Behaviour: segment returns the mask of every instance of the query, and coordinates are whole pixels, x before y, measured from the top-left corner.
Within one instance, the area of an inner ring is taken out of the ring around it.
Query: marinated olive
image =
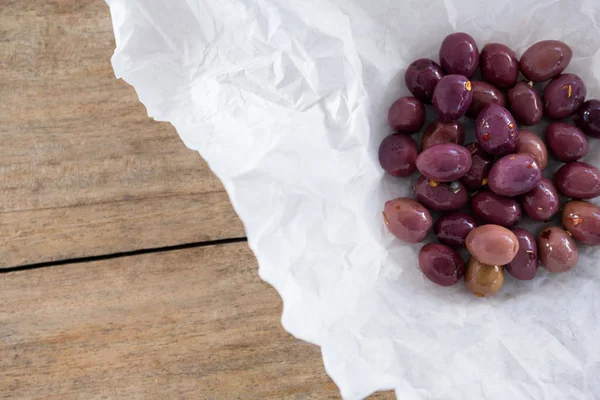
[[[549,220],[558,212],[560,205],[559,197],[555,187],[549,179],[543,178],[537,187],[526,193],[522,197],[522,203],[525,213],[532,219],[538,221],[545,221]]]
[[[521,71],[526,78],[534,82],[541,82],[552,78],[560,74],[568,65],[572,57],[572,51],[570,47],[563,42],[554,40],[544,40],[536,43],[529,47],[523,54],[520,61],[520,67]]]
[[[600,138],[600,101],[595,99],[584,102],[582,105],[573,116],[576,125],[587,135],[596,138]]]
[[[464,274],[464,262],[458,253],[453,249],[445,245],[434,243],[429,243],[422,247],[419,254],[419,264],[421,269],[426,277],[433,282],[441,286],[452,286],[462,279]]]
[[[471,216],[465,213],[459,212],[439,217],[434,226],[434,232],[441,243],[454,247],[464,247],[466,237],[477,225],[475,219]]]
[[[543,115],[543,106],[541,98],[535,89],[525,82],[518,82],[514,87],[508,90],[508,100],[511,112],[514,117],[519,123],[530,126],[539,123]]]
[[[473,97],[471,105],[466,113],[468,117],[476,118],[480,111],[486,106],[491,103],[495,103],[503,107],[507,104],[506,103],[504,96],[500,90],[488,83],[480,81],[471,81],[471,88],[473,95]]]
[[[412,134],[420,130],[425,121],[425,108],[421,101],[413,97],[402,97],[394,102],[390,108],[388,114],[388,120],[391,127],[398,133]]]
[[[447,36],[442,43],[439,53],[440,63],[442,67],[447,73],[463,75],[469,78],[473,76],[479,65],[479,51],[474,39],[469,34],[458,32]]]
[[[571,116],[583,103],[587,94],[587,90],[585,85],[581,78],[573,74],[561,74],[552,80],[544,89],[544,109],[545,113],[549,118],[556,119],[561,119]]]
[[[538,251],[536,241],[533,235],[527,230],[520,228],[515,228],[511,231],[517,236],[519,243],[519,251],[513,260],[504,267],[514,278],[521,280],[530,280],[534,278],[537,272],[539,262],[538,261]]]
[[[542,170],[547,166],[548,160],[548,155],[546,147],[542,138],[534,133],[527,130],[519,130],[517,145],[515,152],[520,153],[526,153],[531,154],[538,163],[538,164]]]
[[[500,156],[512,153],[516,147],[518,138],[517,126],[515,120],[507,109],[495,103],[491,103],[480,112],[476,119],[475,130],[477,141],[484,150],[490,154]]]
[[[437,211],[452,211],[457,210],[463,207],[468,203],[469,195],[464,185],[457,181],[450,183],[443,183],[431,180],[422,175],[417,181],[415,188],[415,195],[417,200],[422,204],[429,209]]]
[[[419,59],[410,64],[405,73],[405,83],[410,92],[417,98],[423,102],[430,103],[432,99],[434,89],[444,75],[442,68],[435,62],[429,59]]]
[[[580,201],[569,201],[564,206],[562,213],[562,224],[567,231],[571,233],[573,238],[584,244],[592,246],[600,245],[600,207],[588,202]]]
[[[562,122],[554,122],[547,127],[546,134],[546,139],[549,149],[552,154],[558,161],[567,162],[575,161],[586,156],[589,150],[589,143],[586,137],[582,131],[576,127]]]
[[[491,190],[497,194],[511,197],[526,193],[536,187],[540,182],[542,178],[541,168],[535,159],[531,154],[523,153],[518,153],[505,156],[496,161],[492,167],[488,176],[488,185]]]
[[[579,199],[590,199],[600,195],[600,171],[595,167],[587,163],[576,161],[564,165],[556,172],[554,177],[557,190],[564,196]]]
[[[440,80],[434,91],[432,102],[440,120],[446,122],[454,121],[461,117],[469,108],[473,99],[471,83],[465,76],[459,75],[447,75]]]
[[[461,178],[461,182],[471,189],[479,189],[487,184],[487,178],[494,161],[493,157],[483,150],[479,144],[475,142],[471,142],[464,147],[470,152],[472,160],[472,165],[469,171]]]
[[[487,223],[499,225],[509,228],[513,227],[521,220],[522,214],[521,206],[515,199],[507,197],[500,196],[488,190],[475,194],[471,199],[471,208],[476,216]]]
[[[464,176],[471,167],[472,162],[470,153],[465,147],[450,143],[446,143],[433,146],[428,148],[420,153],[416,160],[417,169],[428,178],[440,182],[449,182],[454,181]]]
[[[497,43],[488,43],[482,48],[480,63],[482,74],[485,81],[499,88],[504,89],[512,86],[516,82],[519,72],[519,62],[514,52],[505,45]]]
[[[489,265],[480,262],[471,256],[466,266],[464,278],[467,289],[477,296],[480,297],[487,297],[495,294],[502,288],[504,281],[504,268],[499,265]]]
[[[428,126],[423,135],[421,142],[421,149],[422,151],[430,147],[438,144],[451,143],[462,145],[464,141],[464,131],[462,125],[455,121],[446,123],[439,120],[435,120]]]
[[[418,153],[417,145],[410,137],[404,134],[392,134],[385,138],[380,145],[378,153],[379,161],[383,169],[391,175],[399,177],[405,177],[411,175],[416,169],[416,160]]]
[[[571,236],[564,230],[558,227],[548,227],[541,232],[537,239],[538,252],[540,261],[549,272],[565,272],[575,267],[577,263],[579,256],[578,250],[575,242]]]
[[[415,243],[423,241],[427,236],[431,230],[433,224],[431,215],[427,209],[416,201],[409,198],[398,198],[387,202],[386,201],[383,213],[384,220],[390,232],[403,241],[410,243]]]
[[[519,246],[518,240],[515,234],[503,226],[489,224],[480,226],[472,230],[468,235],[465,242],[467,247],[473,258],[485,264],[494,265],[505,265],[512,261],[518,252]]]

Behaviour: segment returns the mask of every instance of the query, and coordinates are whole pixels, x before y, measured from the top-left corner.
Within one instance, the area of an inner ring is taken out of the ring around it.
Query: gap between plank
[[[92,262],[148,254],[196,248],[234,243],[247,242],[247,237],[240,237],[236,238],[222,239],[209,241],[188,243],[184,244],[144,249],[101,255],[76,258],[61,260],[44,262],[25,265],[0,269],[0,274],[44,268],[52,267],[56,266]]]

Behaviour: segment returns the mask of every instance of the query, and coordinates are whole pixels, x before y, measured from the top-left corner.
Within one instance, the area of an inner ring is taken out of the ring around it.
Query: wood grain
[[[110,63],[114,42],[108,6],[101,0],[38,0],[32,1],[2,0],[0,7],[0,92],[2,96],[0,103],[0,235],[5,243],[0,250],[0,268],[4,267],[216,239],[244,236],[243,228],[231,207],[220,183],[197,154],[185,148],[171,125],[149,120],[132,87],[115,79]]]
[[[291,338],[280,326],[281,303],[277,293],[258,277],[255,258],[244,243],[204,247],[2,274],[0,282],[0,399],[339,399],[339,392],[324,371],[318,347]],[[373,398],[392,399],[390,393]]]

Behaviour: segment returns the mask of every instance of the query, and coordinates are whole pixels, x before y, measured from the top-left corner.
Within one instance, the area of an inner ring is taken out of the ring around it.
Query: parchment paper
[[[409,94],[403,84],[403,71],[412,60],[426,56],[436,60],[440,42],[447,33],[464,30],[475,37],[480,48],[488,41],[503,41],[520,55],[530,44],[543,39],[560,39],[571,45],[575,55],[567,71],[579,74],[588,85],[588,99],[599,96],[600,58],[600,6],[596,0],[515,1],[439,0],[109,0],[117,45],[113,61],[115,74],[135,87],[151,118],[172,123],[187,146],[200,152],[223,183],[246,228],[250,245],[259,261],[261,277],[276,288],[284,301],[282,324],[293,335],[321,346],[326,369],[346,399],[360,399],[377,390],[394,389],[401,400],[540,399],[600,399],[600,251],[582,247],[579,266],[569,273],[550,275],[541,270],[533,282],[518,282],[508,276],[502,292],[495,298],[476,299],[460,284],[448,289],[425,280],[416,263],[420,245],[405,245],[385,230],[380,213],[386,200],[411,193],[412,181],[384,176],[375,157],[379,141],[390,132],[386,119],[387,108],[395,98]],[[599,166],[598,141],[594,141],[587,161]]]

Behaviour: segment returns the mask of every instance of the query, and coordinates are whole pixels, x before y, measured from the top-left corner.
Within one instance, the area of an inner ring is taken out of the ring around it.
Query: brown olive
[[[504,281],[504,270],[503,266],[491,265],[484,264],[471,257],[467,264],[464,277],[466,286],[472,293],[479,297],[491,296],[497,293],[503,285]]]

